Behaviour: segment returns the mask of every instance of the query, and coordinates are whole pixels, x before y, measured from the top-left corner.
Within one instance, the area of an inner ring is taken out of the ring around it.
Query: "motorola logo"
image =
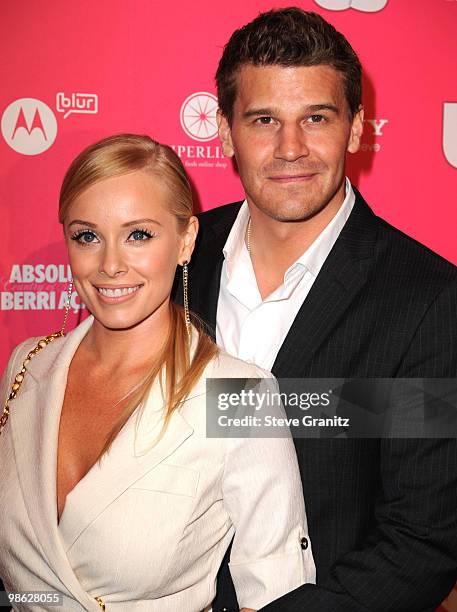
[[[6,142],[13,150],[24,155],[36,155],[44,152],[50,148],[54,142],[57,134],[57,120],[50,107],[40,100],[33,98],[21,98],[11,103],[3,113],[1,121],[1,132]]]

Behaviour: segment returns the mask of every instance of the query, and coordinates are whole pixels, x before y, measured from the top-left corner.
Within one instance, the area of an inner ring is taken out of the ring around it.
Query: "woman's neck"
[[[159,355],[168,335],[171,322],[170,308],[168,302],[163,309],[154,313],[140,323],[127,329],[111,329],[106,327],[99,321],[95,319],[91,328],[78,349],[83,353],[86,361],[98,369],[112,372],[118,370],[122,372],[129,370],[140,370],[144,367],[149,367]]]

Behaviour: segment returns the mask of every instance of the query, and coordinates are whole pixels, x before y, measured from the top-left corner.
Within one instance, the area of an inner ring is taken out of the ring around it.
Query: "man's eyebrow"
[[[306,107],[307,110],[313,112],[317,112],[323,110],[327,110],[333,112],[337,115],[340,113],[340,110],[336,105],[328,103],[321,103],[323,104],[318,104],[310,105]]]
[[[252,108],[243,113],[243,118],[248,118],[254,116],[259,116],[263,115],[268,116],[273,116],[276,114],[274,109],[270,108]]]
[[[273,108],[264,107],[262,108],[255,108],[249,109],[243,113],[243,118],[248,118],[258,116],[275,116],[279,113]],[[340,110],[336,105],[329,103],[320,103],[318,104],[313,104],[305,106],[304,109],[305,112],[316,112],[324,110],[330,111],[339,116]]]

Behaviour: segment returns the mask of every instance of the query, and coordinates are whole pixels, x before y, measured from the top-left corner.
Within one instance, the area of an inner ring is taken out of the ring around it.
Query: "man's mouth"
[[[316,173],[308,173],[306,174],[291,174],[289,175],[285,174],[269,176],[269,179],[278,182],[293,182],[304,181],[312,179]]]

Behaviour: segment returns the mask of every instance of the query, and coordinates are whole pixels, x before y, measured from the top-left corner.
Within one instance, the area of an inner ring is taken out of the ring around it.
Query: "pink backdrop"
[[[0,68],[1,163],[0,214],[0,371],[12,347],[28,336],[45,334],[60,328],[62,300],[67,278],[66,259],[56,212],[59,187],[67,165],[82,148],[100,138],[121,131],[146,133],[175,147],[189,171],[195,188],[197,209],[206,209],[243,197],[242,188],[229,160],[223,159],[214,128],[215,99],[214,74],[222,47],[233,30],[274,5],[266,0],[219,2],[200,0],[163,3],[152,0],[80,0],[68,4],[57,0],[3,2],[0,12],[1,63]],[[348,173],[378,214],[457,264],[456,222],[457,154],[457,0],[301,0],[297,5],[318,12],[345,33],[359,54],[365,68],[364,93],[366,120],[362,151],[351,158]],[[81,316],[75,294],[71,326]],[[274,7],[292,4],[276,0]]]

